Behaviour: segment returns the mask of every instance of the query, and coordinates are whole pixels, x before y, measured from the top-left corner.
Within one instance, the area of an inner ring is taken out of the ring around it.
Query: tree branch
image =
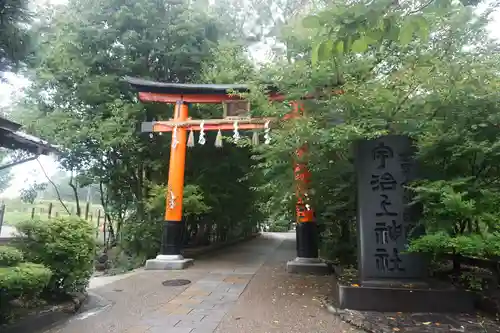
[[[46,172],[43,166],[39,160],[38,157],[36,160],[38,163],[44,175],[50,184],[53,186],[59,201],[68,214],[69,215],[71,215],[71,212],[62,200],[59,190],[57,186],[50,178]]]
[[[425,3],[420,7],[414,10],[407,13],[406,12],[406,16],[410,15],[415,14],[421,11],[430,5],[435,1],[433,0],[431,0]]]

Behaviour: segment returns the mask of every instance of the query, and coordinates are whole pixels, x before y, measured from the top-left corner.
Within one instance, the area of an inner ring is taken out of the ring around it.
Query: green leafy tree
[[[498,66],[497,43],[490,39],[485,29],[492,7],[477,15],[469,5],[440,1],[404,3],[379,1],[371,2],[355,1],[347,3],[332,3],[306,16],[298,27],[298,20],[284,28],[281,37],[286,42],[293,61],[270,66],[264,73],[266,82],[277,82],[279,88],[288,93],[290,100],[309,94],[315,97],[315,101],[305,101],[306,117],[281,124],[273,133],[273,145],[259,151],[258,158],[267,184],[259,189],[268,195],[267,212],[277,216],[293,216],[294,188],[290,174],[294,153],[306,141],[309,145],[309,163],[312,173],[311,201],[317,212],[318,221],[325,224],[323,255],[349,262],[354,261],[355,209],[355,180],[351,147],[355,140],[372,138],[391,133],[407,134],[416,140],[424,181],[415,188],[420,195],[417,200],[426,208],[421,221],[427,228],[428,234],[421,241],[443,231],[452,238],[460,236],[460,249],[470,255],[472,246],[479,239],[488,239],[492,245],[486,252],[478,248],[477,254],[494,253],[494,222],[498,216],[493,207],[497,201],[496,150],[498,133],[497,118],[498,109],[495,94],[498,84],[498,75],[490,70]],[[250,96],[263,114],[281,116],[292,109],[288,103],[269,105],[259,92]],[[470,235],[467,252],[463,244]],[[416,239],[413,249],[418,250]]]
[[[28,8],[29,1],[25,0],[5,0],[0,3],[0,74],[14,69],[24,60],[28,53],[29,49],[29,43],[27,27],[31,20],[31,14]]]
[[[38,197],[39,199],[39,194],[45,190],[46,190],[48,184],[46,183],[42,183],[34,182],[28,186],[21,189],[20,192],[20,198],[22,202],[26,203],[33,204]]]
[[[34,28],[33,34],[38,36],[38,51],[30,64],[33,70],[33,87],[25,103],[26,112],[23,121],[33,133],[50,139],[64,148],[60,162],[66,170],[77,173],[81,184],[98,183],[107,218],[113,245],[120,239],[137,239],[152,246],[147,249],[129,249],[150,256],[157,251],[161,235],[151,221],[161,221],[163,214],[148,205],[153,195],[152,189],[167,182],[170,145],[170,135],[149,137],[137,131],[140,121],[171,118],[172,106],[137,103],[136,94],[122,79],[126,75],[170,82],[242,82],[255,71],[245,56],[244,39],[228,22],[229,18],[220,14],[225,8],[215,6],[208,9],[204,2],[172,1],[138,1],[127,2],[111,0],[80,1],[74,0],[67,7],[59,8]],[[208,145],[190,150],[187,159],[186,183],[196,185],[199,192],[192,194],[191,199],[203,195],[204,205],[211,208],[202,214],[193,214],[201,208],[186,204],[186,215],[191,217],[192,224],[203,224],[217,235],[214,240],[249,232],[259,218],[252,207],[255,198],[251,193],[249,182],[243,179],[253,163],[250,150],[227,146],[219,151]],[[190,109],[190,116],[197,118],[222,117],[222,107],[193,105]],[[221,163],[214,165],[214,156],[220,156]],[[242,199],[235,204],[234,197]]]

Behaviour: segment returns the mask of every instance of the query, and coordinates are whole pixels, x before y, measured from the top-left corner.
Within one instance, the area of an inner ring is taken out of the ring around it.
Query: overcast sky
[[[19,165],[11,169],[14,175],[10,188],[0,195],[3,197],[9,197],[18,196],[20,190],[27,184],[35,182],[45,182],[46,179],[37,162],[33,161]],[[7,106],[18,98],[22,98],[22,94],[23,88],[29,84],[28,80],[12,75],[8,75],[9,84],[0,84],[0,108]],[[56,173],[58,165],[55,159],[43,155],[39,160],[47,173],[50,176]],[[500,12],[496,12],[494,16],[489,28],[493,38],[500,39]],[[266,59],[267,50],[260,48],[252,52],[257,61]],[[57,4],[66,2],[64,0],[35,0],[39,6],[45,3],[53,3]]]

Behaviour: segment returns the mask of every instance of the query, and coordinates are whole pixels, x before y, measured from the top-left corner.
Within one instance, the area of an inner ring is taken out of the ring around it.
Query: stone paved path
[[[311,276],[291,275],[286,272],[286,262],[296,254],[294,237],[295,233],[291,233],[274,252],[270,253],[266,261],[254,276],[239,299],[218,326],[216,333],[279,333],[283,332],[290,333],[338,333],[361,332],[356,328],[343,322],[337,317],[328,313],[321,305],[321,298],[331,293],[333,282],[333,276]]]
[[[44,333],[186,333],[285,332],[289,333],[298,332],[354,332],[353,328],[322,309],[317,299],[320,294],[326,292],[331,283],[331,277],[301,277],[288,275],[285,270],[286,261],[295,257],[294,233],[266,234],[256,239],[197,260],[192,268],[182,271],[138,271],[120,279],[110,279],[108,284],[94,283],[97,287],[90,291],[109,304],[99,309],[82,313],[63,325],[53,328]],[[192,282],[186,286],[174,287],[164,287],[161,282],[168,279],[188,279]]]

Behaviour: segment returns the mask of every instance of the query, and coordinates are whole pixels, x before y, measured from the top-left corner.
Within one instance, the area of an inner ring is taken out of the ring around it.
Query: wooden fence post
[[[52,202],[49,203],[48,212],[48,219],[51,219],[52,210],[53,206]]]
[[[31,214],[31,219],[34,219],[35,213],[35,207],[32,207]]]
[[[1,233],[1,229],[4,221],[5,207],[6,207],[4,203],[2,203],[0,207],[0,231]]]

